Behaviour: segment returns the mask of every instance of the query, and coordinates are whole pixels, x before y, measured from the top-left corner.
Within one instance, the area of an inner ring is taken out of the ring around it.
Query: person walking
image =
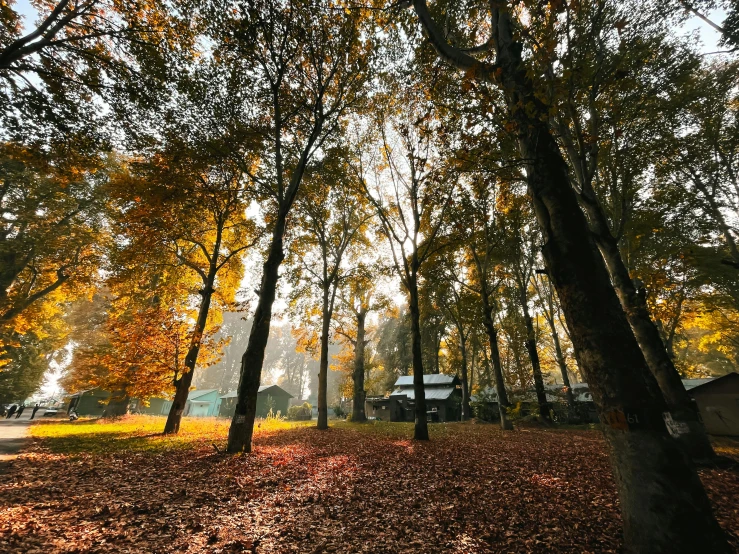
[[[25,408],[25,405],[21,403],[20,407],[19,407],[15,418],[17,419],[20,418]]]
[[[8,413],[7,414],[6,419],[10,419],[16,411],[18,407],[18,406],[14,404],[8,409]]]
[[[33,420],[36,414],[40,407],[38,403],[36,403],[32,410],[32,413],[30,419]]]

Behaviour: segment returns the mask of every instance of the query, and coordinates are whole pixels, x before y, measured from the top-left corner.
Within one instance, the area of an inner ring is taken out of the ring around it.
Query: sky
[[[686,34],[695,34],[696,39],[702,43],[700,50],[708,54],[722,50],[718,44],[720,33],[695,16],[683,25],[682,31]],[[58,395],[59,391],[58,381],[63,371],[63,367],[53,362],[46,374],[40,392],[41,397],[47,398],[53,395]],[[19,13],[25,16],[24,24],[27,28],[33,25],[36,19],[36,12],[28,0],[17,0],[15,6]],[[726,18],[725,10],[714,10],[706,14],[708,18],[719,24]],[[261,270],[261,264],[257,263],[256,268]],[[400,304],[400,296],[395,299]],[[281,307],[278,302],[277,310]],[[72,358],[67,354],[66,359]]]

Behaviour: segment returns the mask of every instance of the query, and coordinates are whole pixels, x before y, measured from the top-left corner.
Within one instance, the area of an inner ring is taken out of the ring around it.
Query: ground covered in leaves
[[[266,422],[258,431],[253,455],[227,456],[216,450],[224,446],[228,422],[206,421],[186,422],[181,437],[174,439],[154,435],[164,420],[136,417],[114,424],[87,422],[41,424],[33,427],[34,445],[0,475],[0,552],[276,552],[617,552],[621,546],[618,504],[603,442],[598,431],[522,429],[503,435],[495,426],[468,424],[433,425],[430,443],[410,442],[411,427],[403,424],[340,424],[323,433],[311,427]],[[739,473],[728,470],[702,470],[702,476],[721,522],[735,540],[739,525]]]

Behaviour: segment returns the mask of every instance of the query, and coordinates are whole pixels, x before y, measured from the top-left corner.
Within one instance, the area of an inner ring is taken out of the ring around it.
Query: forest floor
[[[325,432],[308,425],[264,421],[257,430],[252,455],[223,455],[229,421],[186,419],[179,437],[159,436],[164,419],[132,415],[114,423],[92,421],[40,422],[31,428],[32,443],[0,478],[0,552],[52,553],[59,552],[257,552],[261,553],[304,552],[617,552],[621,546],[618,502],[602,437],[597,430],[520,429],[504,434],[491,424],[438,424],[432,426],[430,443],[409,441],[412,425],[385,423],[356,424],[338,423]],[[739,546],[739,471],[704,468],[701,474],[721,524]],[[716,443],[721,453],[739,458],[738,443],[727,440]]]

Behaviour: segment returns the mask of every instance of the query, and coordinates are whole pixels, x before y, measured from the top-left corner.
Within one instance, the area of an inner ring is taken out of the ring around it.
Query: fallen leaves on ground
[[[317,552],[617,552],[621,546],[618,503],[602,438],[598,432],[533,429],[502,433],[491,425],[437,425],[433,441],[423,444],[401,438],[410,428],[398,426],[394,432],[372,432],[372,427],[342,426],[323,431],[307,427],[257,434],[252,455],[230,456],[219,453],[209,442],[162,452],[141,450],[71,455],[51,453],[42,440],[0,476],[0,552],[214,552]],[[739,531],[739,476],[729,470],[704,470],[702,475],[724,528]],[[224,437],[207,437],[220,443]]]

